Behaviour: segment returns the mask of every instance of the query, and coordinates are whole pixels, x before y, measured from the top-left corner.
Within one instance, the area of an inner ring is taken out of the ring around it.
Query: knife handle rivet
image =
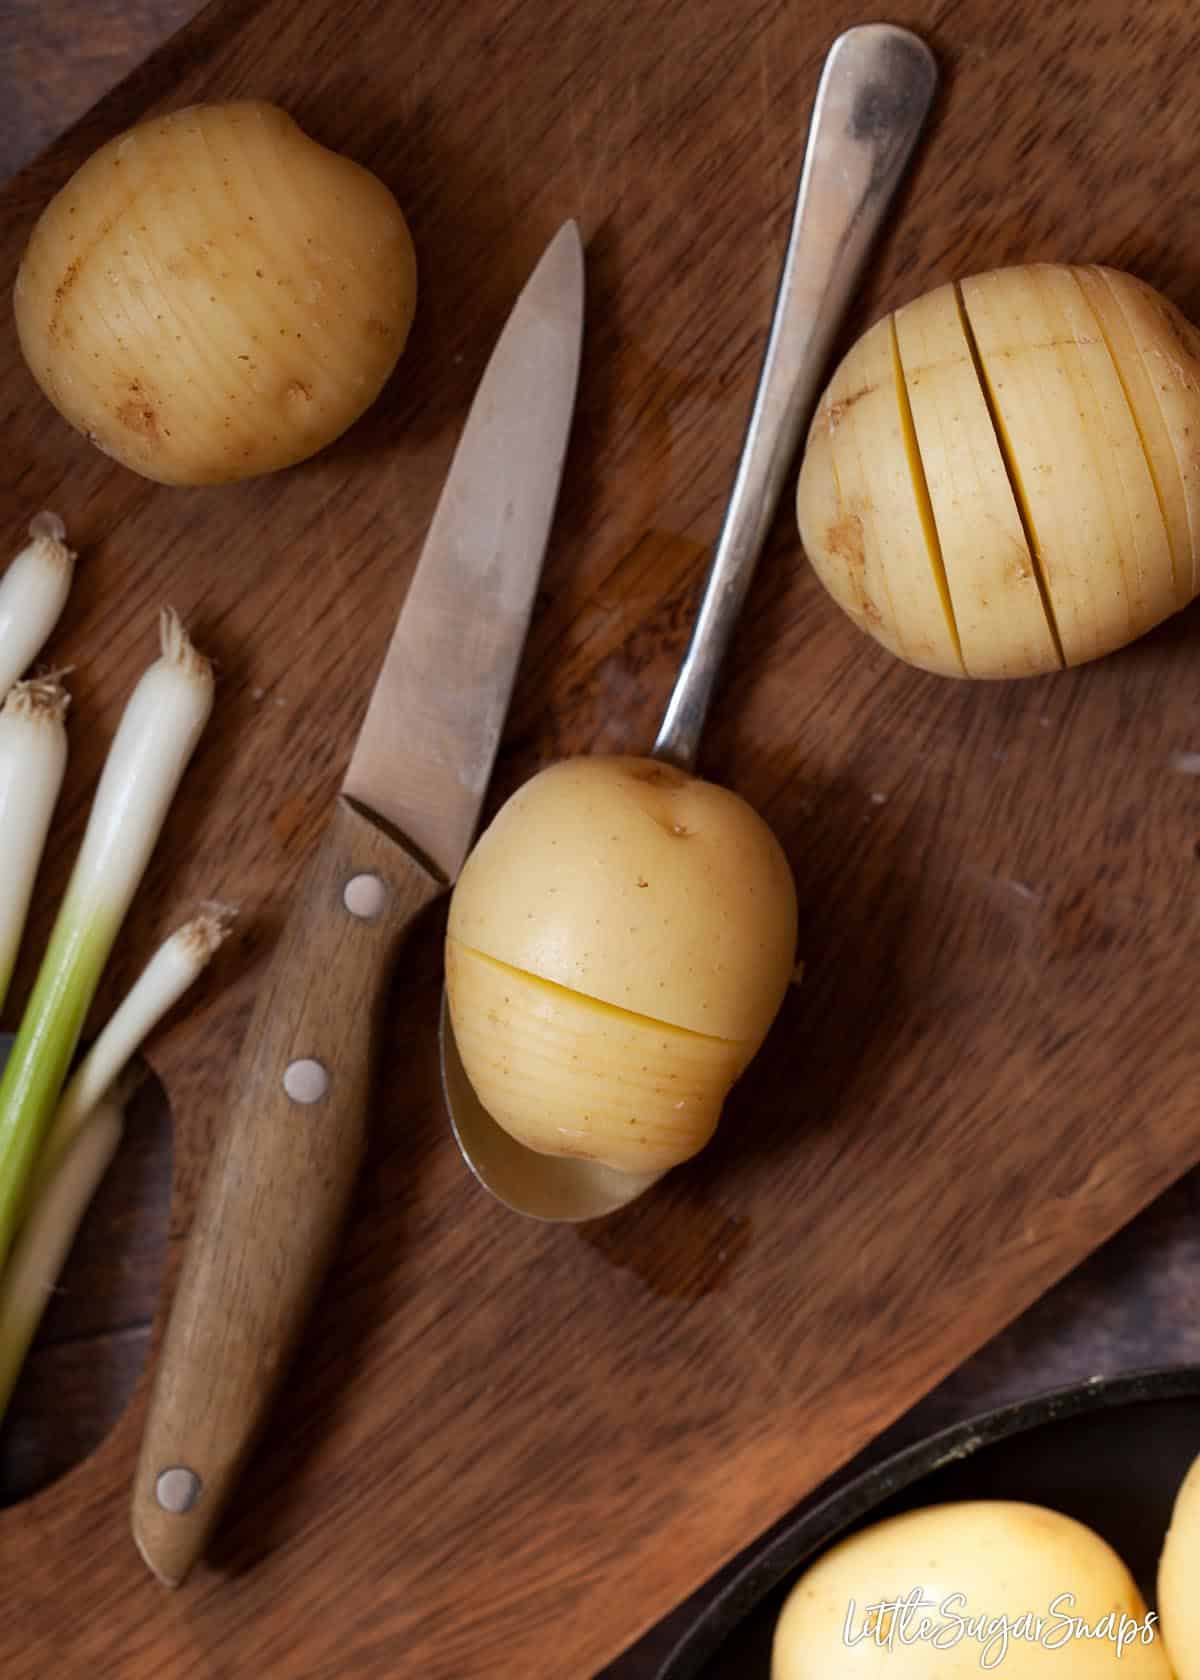
[[[288,1097],[297,1104],[308,1105],[320,1102],[328,1092],[330,1079],[327,1069],[317,1059],[301,1058],[290,1063],[285,1070],[283,1077],[283,1086]]]
[[[350,914],[361,920],[373,920],[381,914],[387,899],[387,887],[384,881],[374,873],[364,872],[354,876],[346,883],[343,893],[343,904]]]
[[[201,1478],[187,1466],[176,1466],[161,1471],[156,1479],[155,1488],[156,1499],[161,1508],[173,1514],[184,1514],[198,1502],[202,1488]]]

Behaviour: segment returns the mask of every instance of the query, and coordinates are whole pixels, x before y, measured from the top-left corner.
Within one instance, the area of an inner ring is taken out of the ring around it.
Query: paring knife
[[[203,1184],[155,1375],[132,1499],[133,1536],[149,1569],[166,1585],[179,1585],[203,1550],[256,1439],[331,1257],[365,1145],[373,1007],[383,992],[398,943],[415,917],[454,881],[470,847],[495,757],[534,601],[557,496],[577,387],[583,320],[583,252],[573,220],[551,242],[512,310],[476,393],[325,836],[309,867],[261,988],[230,1088],[232,1107]]]

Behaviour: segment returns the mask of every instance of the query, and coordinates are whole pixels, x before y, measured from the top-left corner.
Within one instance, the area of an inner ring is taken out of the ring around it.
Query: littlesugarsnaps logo
[[[1149,1645],[1154,1641],[1156,1616],[1149,1610],[1141,1620],[1113,1609],[1093,1622],[1074,1613],[1075,1595],[1066,1591],[1054,1597],[1044,1613],[1028,1612],[1015,1617],[968,1611],[964,1593],[952,1593],[938,1603],[923,1596],[921,1588],[913,1588],[907,1596],[865,1605],[860,1618],[855,1599],[849,1602],[843,1630],[843,1643],[850,1648],[866,1642],[888,1649],[924,1642],[938,1650],[949,1650],[968,1640],[978,1644],[980,1668],[991,1671],[1003,1663],[1013,1642],[1025,1641],[1053,1651],[1079,1640],[1101,1641],[1114,1646],[1118,1658],[1133,1644]]]

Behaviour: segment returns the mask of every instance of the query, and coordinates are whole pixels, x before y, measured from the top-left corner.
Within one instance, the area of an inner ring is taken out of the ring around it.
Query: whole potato
[[[991,1670],[1009,1680],[1118,1680],[1172,1680],[1163,1645],[1130,1573],[1115,1551],[1096,1532],[1060,1512],[1025,1502],[980,1499],[929,1506],[876,1522],[836,1544],[805,1570],[791,1590],[776,1624],[770,1680],[965,1680]]]
[[[511,1134],[538,1151],[591,1159],[632,1174],[665,1170],[697,1152],[712,1134],[729,1088],[759,1048],[781,1004],[795,965],[797,903],[790,866],[772,831],[744,800],[726,789],[649,758],[596,756],[570,759],[542,771],[514,794],[480,837],[452,894],[446,942],[447,999],[463,1067],[484,1107]]]
[[[1200,1680],[1200,1468],[1200,1457],[1191,1466],[1176,1496],[1170,1524],[1160,1557],[1157,1587],[1159,1612],[1164,1641],[1177,1680]]]
[[[310,456],[336,438],[376,399],[406,343],[415,308],[417,264],[407,223],[392,193],[367,169],[311,140],[282,109],[257,100],[193,106],[147,120],[100,148],[49,203],[32,232],[15,281],[14,306],[19,341],[29,367],[53,405],[106,453],[149,478],[172,484],[211,484],[264,474]]]
[[[1003,678],[1045,673],[1104,655],[1139,636],[1191,601],[1200,589],[1200,455],[1191,443],[1200,426],[1200,336],[1167,301],[1128,274],[1104,268],[1039,264],[987,272],[940,288],[894,311],[867,331],[838,366],[814,414],[797,485],[797,516],[804,549],[827,590],[862,629],[915,666],[952,677]]]

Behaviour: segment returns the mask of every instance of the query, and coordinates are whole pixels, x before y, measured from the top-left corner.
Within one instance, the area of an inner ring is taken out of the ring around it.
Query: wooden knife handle
[[[303,882],[260,992],[230,1088],[230,1112],[206,1174],[159,1357],[132,1498],[133,1535],[148,1567],[167,1585],[178,1585],[202,1552],[255,1441],[333,1251],[365,1145],[374,1016],[398,942],[414,917],[447,887],[345,799],[338,800],[333,819]]]

